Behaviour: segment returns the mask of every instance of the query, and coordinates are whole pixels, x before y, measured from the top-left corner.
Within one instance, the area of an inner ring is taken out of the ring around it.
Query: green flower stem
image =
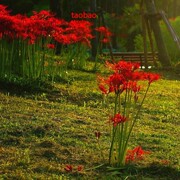
[[[118,147],[118,166],[122,165],[123,161],[122,157],[123,155],[123,142],[122,144],[123,140],[123,132],[124,124],[122,123],[118,125],[120,129],[120,135]]]
[[[126,141],[124,148],[124,152],[125,150],[126,152],[128,143],[131,133],[136,121],[139,114],[142,106],[147,95],[148,89],[149,91],[150,84],[148,84],[148,86],[146,90],[145,94],[142,101],[136,114],[133,122],[131,127],[130,128]]]
[[[115,128],[113,125],[111,140],[112,138],[111,143],[109,155],[109,164],[113,163],[112,162],[113,154],[114,145],[115,137],[117,129],[117,125]],[[117,110],[117,104],[118,98],[118,94],[116,94],[115,99],[114,116],[116,114]]]
[[[124,104],[123,115],[124,117],[126,113],[127,100],[128,94],[127,88],[126,91]]]
[[[13,65],[12,66],[13,60],[14,50],[14,46],[15,44],[14,39],[11,44],[11,47],[9,48],[11,48],[9,60],[8,67],[8,76],[10,77],[12,75],[12,71]]]
[[[126,153],[122,150],[124,149],[123,146],[124,142],[123,144],[125,138],[124,129],[124,123],[119,124],[120,128],[121,126],[120,133],[119,143],[118,146],[119,146],[118,151],[118,165],[120,166],[124,164],[123,154]],[[126,89],[125,99],[124,104],[123,112],[123,116],[125,116],[127,107],[128,97],[128,90]]]
[[[23,77],[25,77],[27,73],[27,69],[26,66],[27,62],[26,55],[27,57],[26,53],[27,55],[26,48],[25,49],[26,45],[24,45],[28,42],[22,40],[21,43],[21,51],[20,64],[22,64],[23,69],[22,72]]]
[[[113,127],[113,133],[111,138],[112,138],[110,149],[109,156],[109,164],[112,164],[113,153],[114,145],[115,136],[117,129],[117,127]]]
[[[121,95],[122,94],[118,93],[118,101],[119,99],[118,104],[118,108],[119,106],[118,111],[121,112]]]
[[[40,46],[43,47],[42,50],[42,55],[40,56],[41,62],[39,69],[40,72],[39,73],[40,77],[42,77],[44,73],[44,70],[45,66],[44,68],[45,60],[45,50],[43,46],[44,46],[43,39],[42,37]]]

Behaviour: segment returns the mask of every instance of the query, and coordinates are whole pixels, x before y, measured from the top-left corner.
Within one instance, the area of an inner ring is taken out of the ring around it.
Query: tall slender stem
[[[150,84],[148,84],[148,86],[146,90],[145,94],[141,103],[136,114],[133,122],[131,127],[130,128],[126,141],[124,148],[125,151],[127,148],[127,146],[131,133],[134,126],[137,118],[140,112],[140,111],[145,99],[150,86]]]

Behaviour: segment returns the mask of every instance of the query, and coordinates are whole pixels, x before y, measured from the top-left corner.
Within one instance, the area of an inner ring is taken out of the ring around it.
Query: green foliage
[[[48,38],[46,39],[40,39],[34,44],[29,44],[29,42],[24,40],[14,40],[10,43],[5,39],[0,39],[0,55],[2,58],[0,62],[0,77],[4,79],[11,79],[15,76],[21,77],[25,79],[31,79],[32,81],[40,79],[44,80],[45,79],[50,80],[53,82],[57,77],[61,78],[65,77],[68,69],[81,69],[85,68],[88,56],[88,47],[80,43],[64,46],[60,55],[55,55],[55,49],[51,49],[47,48],[48,44],[52,41]]]
[[[143,38],[141,34],[139,34],[134,38],[135,50],[135,51],[139,52],[143,52],[144,50],[143,42]],[[147,44],[147,49],[150,53],[152,50],[150,45],[150,41],[148,37],[147,37],[146,41],[147,40],[146,46]],[[157,51],[157,48],[154,36],[152,36],[153,44],[153,48],[154,46],[155,51]]]
[[[176,43],[171,35],[167,29],[166,25],[163,23],[161,23],[161,27],[164,40],[168,51],[170,56],[175,64],[176,62],[180,61],[180,50],[178,48]],[[180,16],[179,16],[174,19],[170,19],[170,23],[176,32],[179,38],[180,38]]]
[[[31,11],[33,10],[34,6],[38,4],[38,2],[33,0],[25,0],[27,1],[21,0],[14,1],[12,0],[1,0],[1,2],[0,3],[5,5],[8,6],[11,11],[12,14],[27,14]],[[41,4],[43,3],[44,5],[44,1],[40,3]],[[49,1],[45,0],[47,2]]]
[[[160,26],[162,31],[162,33],[164,40],[166,46],[169,54],[171,58],[173,63],[175,64],[176,63],[180,60],[180,52],[178,48],[176,43],[175,43],[164,22],[161,22]],[[142,34],[141,36],[140,34],[136,36],[134,40],[135,46],[135,50],[138,51],[143,51],[144,49],[143,45],[143,41]],[[180,37],[180,17],[175,18],[177,19],[171,20],[170,21],[170,22],[172,26],[176,32],[179,37]],[[151,51],[150,42],[148,37],[147,39],[147,45],[148,51]],[[156,41],[155,43],[155,39],[153,36],[153,40],[154,46],[157,52]]]
[[[141,25],[140,21],[141,23],[140,18],[141,18],[139,13],[140,11],[140,9],[139,4],[135,4],[134,6],[130,7],[128,7],[124,8],[124,17],[123,22],[124,20],[124,26],[126,26],[128,34],[132,34],[134,32],[138,32],[140,29]]]
[[[48,54],[52,56],[54,54],[53,50],[50,49],[50,50],[46,47],[49,41],[47,38],[46,44],[41,38],[36,44],[31,44],[26,40],[16,39],[11,42],[6,41],[8,40],[2,38],[0,41],[0,54],[2,58],[2,60],[0,63],[0,77],[9,77],[13,76],[13,74],[24,78],[33,79],[31,80],[37,79],[42,77],[44,73],[44,67],[46,58],[45,54],[46,56]]]
[[[37,1],[33,0],[34,6],[33,7],[33,11],[37,11],[38,12],[42,10],[49,10],[49,0],[39,1],[35,0]],[[32,12],[29,11],[28,15],[32,15]]]
[[[180,11],[180,1],[176,0],[154,0],[155,2],[155,6],[156,4],[157,9],[163,10],[167,13],[169,17],[175,17],[180,15],[179,13]]]
[[[67,68],[78,69],[83,69],[85,67],[86,63],[86,61],[89,55],[88,54],[88,47],[81,44],[73,44],[71,45],[67,46],[69,47],[64,47],[62,50],[62,52],[60,56],[61,57],[65,59]]]
[[[136,35],[140,32],[141,22],[139,13],[140,9],[139,5],[137,4],[133,5],[135,6],[129,7],[125,7],[123,10],[123,15],[119,16],[117,14],[113,13],[107,13],[105,14],[105,18],[107,22],[108,26],[112,32],[112,33],[116,35],[117,40],[119,48],[118,50],[122,52],[125,51],[130,51],[134,50],[133,43],[132,41]]]

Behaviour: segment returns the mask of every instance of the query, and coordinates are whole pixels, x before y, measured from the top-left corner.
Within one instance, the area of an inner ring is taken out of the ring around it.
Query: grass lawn
[[[149,93],[142,110],[141,116],[133,131],[130,141],[129,148],[131,149],[140,145],[143,149],[152,152],[142,160],[135,162],[129,165],[124,169],[119,171],[108,171],[109,132],[108,117],[112,108],[111,99],[107,105],[97,87],[96,74],[79,71],[69,71],[68,75],[69,83],[55,83],[53,89],[49,89],[45,91],[36,91],[32,92],[9,85],[0,84],[0,179],[23,179],[27,180],[32,179],[105,179],[141,179],[145,180],[164,179],[176,179],[180,178],[179,168],[180,162],[180,137],[179,139],[180,131],[180,78],[175,72],[162,72],[162,79],[152,84]],[[63,169],[69,164],[73,166],[73,170],[70,174]],[[95,132],[101,132],[101,136],[98,142],[95,136]],[[82,171],[77,171],[77,166],[83,166]]]

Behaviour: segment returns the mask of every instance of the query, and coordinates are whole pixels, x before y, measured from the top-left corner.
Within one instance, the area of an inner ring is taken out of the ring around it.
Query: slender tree
[[[50,10],[56,14],[56,17],[61,18],[62,16],[62,7],[61,0],[50,0],[50,5],[49,3],[50,9]]]
[[[58,18],[62,18],[62,12],[63,14],[62,9],[62,0],[50,0],[49,3],[50,10],[54,13],[56,14],[54,15]],[[56,54],[60,54],[61,53],[62,45],[61,44],[56,42]]]
[[[170,58],[167,51],[162,35],[158,20],[158,15],[154,2],[154,0],[145,0],[146,8],[147,8],[148,16],[152,30],[154,34],[158,50],[159,58],[159,60],[164,68],[169,68],[171,67],[171,63]]]
[[[98,44],[97,39],[97,32],[95,31],[93,31],[93,35],[94,37],[91,42],[92,49],[91,52],[91,59],[94,60],[96,59],[97,51]],[[96,0],[92,0],[90,3],[90,9],[92,13],[97,11],[97,7]],[[95,18],[96,19],[92,19],[93,27],[91,28],[95,29],[97,26],[97,19]]]
[[[176,17],[177,15],[177,6],[178,8],[177,4],[178,6],[177,0],[173,0],[173,17]]]

